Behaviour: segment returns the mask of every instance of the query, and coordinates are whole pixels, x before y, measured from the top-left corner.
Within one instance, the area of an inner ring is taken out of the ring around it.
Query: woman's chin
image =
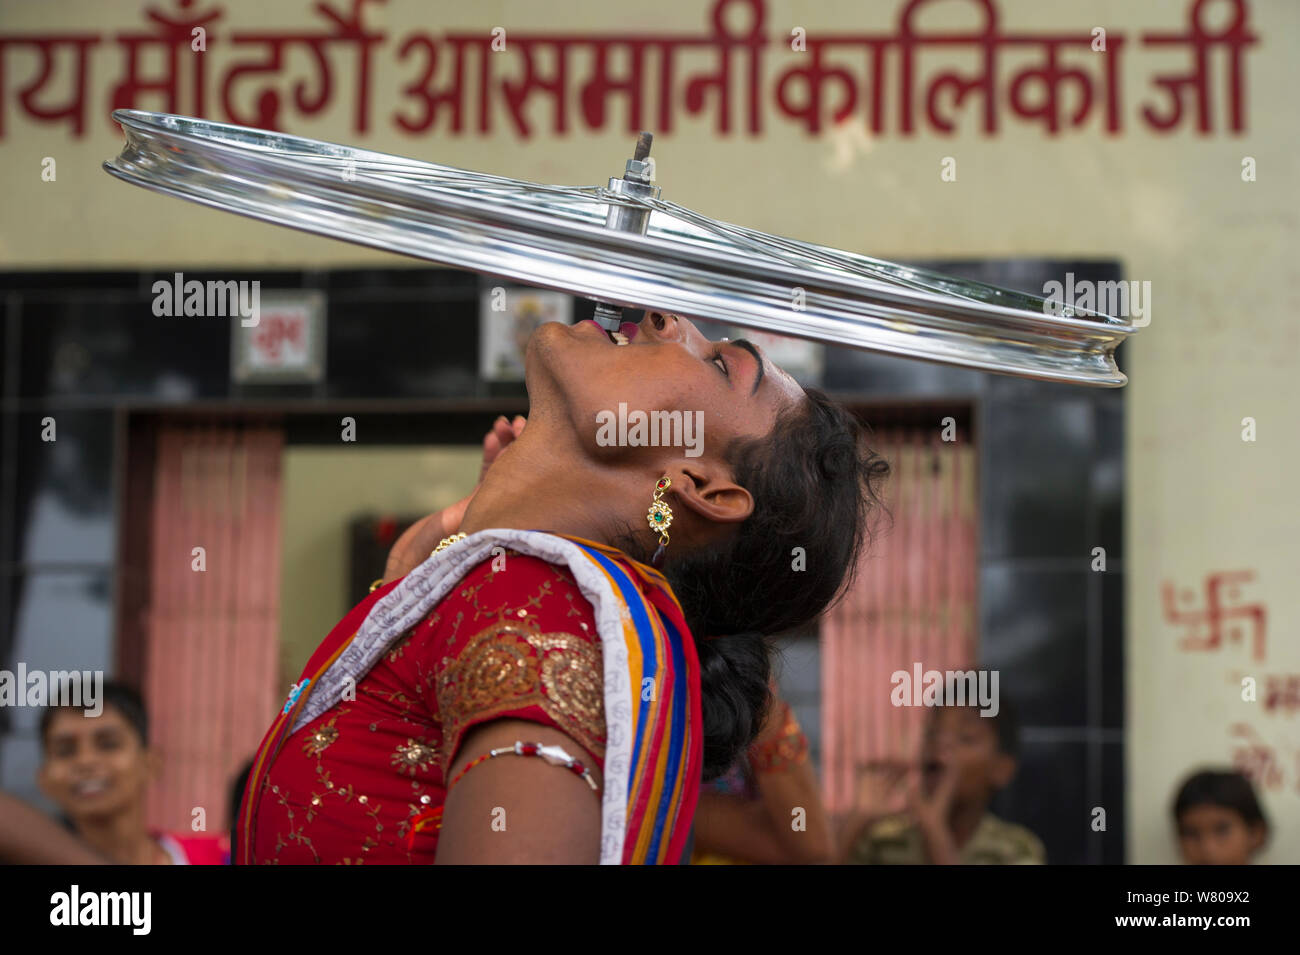
[[[537,327],[529,338],[525,352],[525,364],[526,368],[533,360],[535,355],[549,356],[562,347],[561,339],[569,339],[571,334],[571,326],[555,321],[543,323]]]
[[[525,380],[531,393],[533,384],[538,380],[536,373],[542,369],[563,389],[572,386],[571,378],[576,374],[585,373],[598,359],[598,348],[610,349],[614,347],[601,328],[590,322],[583,322],[573,325],[557,322],[548,322],[539,326],[530,339],[525,358]]]

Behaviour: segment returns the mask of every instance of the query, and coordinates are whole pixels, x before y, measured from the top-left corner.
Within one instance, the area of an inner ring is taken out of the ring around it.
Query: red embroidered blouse
[[[603,769],[605,730],[601,647],[592,609],[567,569],[506,550],[508,573],[495,570],[490,559],[473,568],[431,614],[405,634],[356,685],[356,700],[341,702],[288,737],[257,795],[254,858],[260,863],[300,864],[432,863],[439,835],[436,826],[423,826],[411,836],[413,818],[444,803],[445,770],[453,763],[465,731],[478,723],[505,717],[525,719],[559,728],[587,750],[571,754]]]

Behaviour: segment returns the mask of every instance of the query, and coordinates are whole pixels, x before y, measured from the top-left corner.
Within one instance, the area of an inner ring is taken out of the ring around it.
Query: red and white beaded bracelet
[[[448,790],[469,772],[472,768],[489,759],[504,755],[539,756],[552,765],[561,766],[584,779],[594,793],[600,791],[589,771],[581,761],[571,756],[560,745],[546,745],[539,742],[529,742],[517,741],[511,746],[497,748],[469,762],[448,786]]]

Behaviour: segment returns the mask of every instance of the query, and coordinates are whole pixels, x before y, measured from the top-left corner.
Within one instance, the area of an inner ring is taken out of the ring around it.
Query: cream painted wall
[[[350,549],[349,525],[356,516],[385,514],[396,516],[430,513],[455,502],[472,488],[480,471],[482,448],[475,446],[429,449],[398,447],[368,448],[342,444],[338,447],[289,446],[283,454],[281,629],[281,673],[286,686],[294,682],[320,642],[351,607],[348,598]],[[373,576],[381,576],[385,568],[378,566]]]
[[[1223,129],[1223,57],[1211,56],[1218,132],[1202,137],[1187,127],[1163,136],[1136,121],[1137,104],[1151,97],[1151,75],[1186,69],[1186,56],[1152,53],[1135,42],[1144,31],[1184,31],[1191,0],[1095,0],[997,0],[1004,29],[1087,33],[1097,23],[1125,33],[1122,133],[1107,136],[1096,113],[1086,128],[1053,137],[1006,114],[996,136],[981,136],[967,111],[957,135],[900,136],[893,121],[880,138],[834,131],[815,138],[769,113],[762,138],[717,137],[704,119],[692,119],[655,143],[664,195],[721,219],[885,257],[1095,256],[1121,259],[1130,278],[1152,282],[1153,319],[1128,352],[1126,519],[1129,843],[1132,862],[1173,861],[1167,804],[1177,779],[1194,765],[1230,759],[1229,725],[1244,718],[1277,751],[1286,782],[1265,796],[1278,825],[1269,860],[1300,862],[1300,714],[1242,702],[1238,677],[1300,674],[1300,613],[1293,584],[1300,565],[1300,513],[1293,484],[1300,467],[1300,330],[1296,267],[1300,221],[1300,124],[1293,62],[1300,39],[1300,2],[1257,0],[1249,4],[1251,26],[1262,42],[1245,55],[1247,131],[1233,136]],[[337,265],[397,261],[391,256],[290,232],[153,195],[111,179],[98,168],[121,144],[105,117],[105,75],[118,69],[109,51],[94,57],[96,107],[86,139],[28,122],[9,101],[0,165],[7,192],[0,220],[0,258],[10,267]],[[597,183],[618,171],[631,143],[621,124],[522,141],[513,134],[406,137],[393,133],[381,92],[398,90],[411,76],[390,58],[375,64],[375,127],[365,146],[540,181]],[[396,33],[412,28],[596,31],[704,31],[709,4],[674,0],[652,4],[487,2],[470,4],[392,0],[367,21]],[[1232,642],[1212,654],[1179,651],[1184,630],[1161,606],[1163,585],[1192,591],[1194,606],[1204,607],[1207,575],[1236,569],[1255,573],[1239,601],[1266,608],[1268,650],[1263,662]],[[769,35],[788,36],[791,27],[842,32],[893,30],[902,2],[839,0],[806,4],[768,0]],[[5,3],[0,30],[139,28],[143,3],[67,0],[55,24],[45,3]],[[341,570],[300,542],[286,562],[312,570],[286,604],[304,603],[313,615],[292,630],[313,634],[338,614],[323,607],[319,581],[340,580]],[[399,505],[367,481],[387,469],[361,467],[343,479],[351,453],[329,461],[329,481],[318,479],[317,503]],[[226,1],[226,16],[244,27],[316,23],[307,2]],[[326,118],[294,121],[294,133],[354,143],[343,98]],[[973,3],[936,4],[927,17],[946,7],[957,26],[977,23]],[[42,183],[40,161],[55,156],[59,180]],[[1240,170],[1247,155],[1257,160],[1258,180],[1245,183]],[[940,163],[956,158],[957,181],[940,181]],[[1242,419],[1257,421],[1257,441],[1242,441]],[[941,62],[970,69],[967,54]],[[319,554],[343,549],[319,540]]]

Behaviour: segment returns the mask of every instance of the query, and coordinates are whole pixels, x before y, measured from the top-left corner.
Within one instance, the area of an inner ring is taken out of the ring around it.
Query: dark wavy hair
[[[670,549],[663,570],[681,604],[696,645],[701,667],[705,781],[715,778],[732,766],[762,728],[770,695],[772,638],[812,622],[842,597],[852,581],[860,554],[869,541],[871,513],[880,506],[879,488],[891,470],[884,458],[867,447],[868,428],[818,388],[807,388],[806,399],[782,412],[769,435],[737,439],[723,452],[737,484],[750,491],[755,509],[734,535],[716,547],[674,558]]]
[[[1175,823],[1181,825],[1183,815],[1197,806],[1208,805],[1235,811],[1248,826],[1261,826],[1267,834],[1270,826],[1249,779],[1240,771],[1233,769],[1207,769],[1195,773],[1185,780],[1175,797],[1172,808]]]
[[[146,706],[139,692],[132,687],[122,682],[110,680],[104,682],[100,699],[103,708],[115,708],[138,735],[142,746],[147,746],[149,739],[149,720]],[[65,709],[82,711],[84,707],[71,705],[63,706],[50,705],[44,708],[41,713],[39,723],[39,735],[43,748],[48,742],[48,733],[55,717],[60,710]]]

